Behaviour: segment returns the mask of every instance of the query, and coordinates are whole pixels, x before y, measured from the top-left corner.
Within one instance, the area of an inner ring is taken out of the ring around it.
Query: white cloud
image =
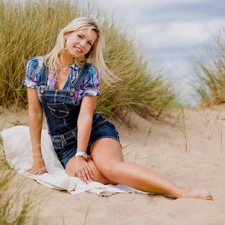
[[[117,18],[117,22],[130,28],[131,28],[131,33],[134,33],[137,41],[142,43],[148,59],[151,60],[155,58],[159,64],[159,67],[166,67],[166,75],[170,75],[172,80],[177,82],[177,87],[184,91],[185,95],[191,89],[189,85],[190,76],[192,76],[192,70],[190,73],[190,66],[185,58],[185,55],[194,53],[198,50],[200,53],[204,44],[208,45],[212,42],[212,38],[217,36],[221,27],[225,25],[225,7],[224,0],[139,0],[114,0],[112,5],[112,0],[93,0],[100,5],[104,4],[109,11],[116,12]]]
[[[155,24],[147,25],[143,26],[138,29],[137,34],[141,36],[145,45],[146,44],[151,48],[160,48],[160,49],[164,48],[173,47],[171,46],[182,48],[182,47],[186,47],[191,45],[195,45],[207,40],[210,36],[210,34],[206,28],[204,24],[197,22],[175,22],[164,25],[153,25]]]

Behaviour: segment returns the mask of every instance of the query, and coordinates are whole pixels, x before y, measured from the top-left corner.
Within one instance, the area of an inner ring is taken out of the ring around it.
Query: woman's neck
[[[65,54],[60,54],[59,58],[61,65],[62,68],[67,68],[71,66],[74,62],[74,59],[73,58],[68,56],[68,55],[64,53]]]

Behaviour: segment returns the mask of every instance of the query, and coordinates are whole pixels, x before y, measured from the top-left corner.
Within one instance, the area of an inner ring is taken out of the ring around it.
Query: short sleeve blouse
[[[87,74],[85,78],[81,84],[79,90],[74,90],[75,94],[74,93],[75,102],[76,104],[80,104],[83,97],[86,96],[98,96],[100,95],[99,86],[100,80],[98,72],[95,67],[91,66],[89,69]],[[26,78],[22,83],[28,87],[32,88],[36,88],[40,80],[41,75],[40,72],[42,68],[44,58],[40,56],[39,57],[35,57],[28,60],[26,68]],[[71,91],[70,85],[73,83],[77,76],[80,70],[80,69],[75,63],[70,66],[70,70],[69,74],[68,79],[63,88],[63,90],[66,90]],[[48,74],[47,88],[50,89],[54,89],[57,77],[57,74]]]

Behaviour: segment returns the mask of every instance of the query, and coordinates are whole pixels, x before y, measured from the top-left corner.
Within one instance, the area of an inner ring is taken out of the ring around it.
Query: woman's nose
[[[85,40],[81,40],[80,43],[80,45],[84,47],[85,45]]]

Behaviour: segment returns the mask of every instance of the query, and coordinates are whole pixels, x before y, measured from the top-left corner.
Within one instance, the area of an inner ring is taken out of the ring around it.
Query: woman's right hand
[[[66,172],[68,175],[69,176],[74,176],[79,178],[79,179],[87,184],[87,183],[92,182],[92,180],[94,176],[91,168],[88,163],[83,157],[79,156],[77,157],[72,157],[68,162],[66,166]],[[90,158],[89,159],[90,161]]]
[[[29,169],[25,171],[31,174],[38,175],[40,175],[46,173],[47,173],[47,172],[44,161],[42,157],[33,157],[33,160],[32,167]]]

